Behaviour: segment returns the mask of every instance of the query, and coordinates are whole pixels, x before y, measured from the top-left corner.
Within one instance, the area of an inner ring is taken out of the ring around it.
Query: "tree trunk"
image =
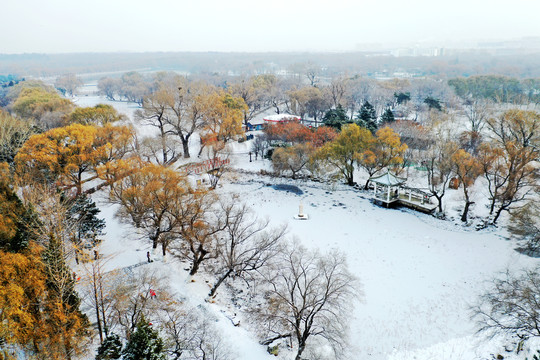
[[[295,360],[301,360],[301,355],[305,349],[306,344],[304,343],[306,342],[303,342],[299,344],[299,346],[297,354],[295,358]]]
[[[490,213],[488,214],[492,215],[494,211],[495,207],[496,200],[496,196],[495,194],[492,198],[490,205]]]
[[[76,195],[78,196],[82,194],[82,175],[81,171],[79,171],[78,176],[76,188],[77,189],[77,193]]]
[[[495,225],[498,219],[502,213],[502,211],[506,209],[506,207],[502,206],[496,211],[496,212],[492,222],[493,225]]]
[[[442,197],[444,196],[440,196],[440,198],[438,195],[434,194],[434,195],[436,198],[438,202],[438,208],[440,213],[443,213],[442,202]]]
[[[164,130],[162,126],[160,126],[161,136],[162,155],[163,157],[163,164],[167,164],[168,158],[167,153],[166,138]]]
[[[365,184],[364,189],[364,190],[368,190],[369,188],[369,180],[370,182],[369,177]]]
[[[467,220],[467,217],[470,205],[474,203],[475,202],[466,201],[465,207],[463,213],[461,217],[461,221],[464,222],[468,221]]]
[[[66,360],[71,360],[72,358],[71,354],[72,350],[71,342],[69,338],[69,336],[65,335],[63,340],[64,344],[65,353],[66,357]]]
[[[194,260],[192,267],[189,274],[190,275],[192,276],[196,274],[199,268],[201,260]]]
[[[162,241],[162,255],[164,256],[166,255],[166,251],[167,247],[166,241]]]
[[[101,314],[103,325],[103,330],[106,338],[109,335],[108,330],[107,319],[106,321],[104,302],[105,304],[103,293],[102,279],[100,279],[99,288],[99,293],[101,308]]]
[[[218,288],[226,278],[228,278],[233,271],[233,269],[229,269],[214,285],[211,290],[208,296],[212,298],[215,294]]]
[[[189,274],[191,275],[195,275],[196,274],[198,270],[200,265],[204,259],[205,256],[208,252],[205,250],[201,248],[199,248],[199,252],[197,253],[200,255],[196,255],[194,256],[192,268]]]
[[[96,315],[98,330],[101,345],[103,342],[103,335],[102,324],[100,316],[99,302],[97,284],[97,280],[95,272],[95,267],[93,270],[93,289]]]
[[[190,158],[189,145],[189,139],[185,138],[187,139],[182,139],[182,144],[183,148],[184,158]]]

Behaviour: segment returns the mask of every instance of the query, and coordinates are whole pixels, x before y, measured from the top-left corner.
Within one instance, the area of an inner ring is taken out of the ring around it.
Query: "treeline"
[[[540,58],[538,53],[529,52],[525,55],[519,52],[502,55],[494,55],[488,51],[474,50],[447,50],[445,56],[431,57],[394,57],[386,53],[353,52],[337,53],[224,53],[211,52],[167,53],[113,53],[0,55],[0,73],[42,77],[62,75],[68,73],[83,73],[116,72],[129,70],[173,70],[197,74],[210,74],[217,73],[223,75],[231,72],[239,74],[252,75],[287,70],[295,74],[297,67],[310,63],[324,68],[324,77],[330,77],[346,73],[367,76],[383,75],[391,76],[396,72],[404,72],[418,76],[434,76],[440,78],[450,78],[464,76],[495,74],[521,78],[533,78],[540,77]]]
[[[326,112],[341,106],[351,119],[356,116],[361,107],[367,102],[374,108],[374,116],[379,118],[390,108],[397,118],[417,118],[427,110],[434,108],[441,109],[447,106],[454,106],[452,90],[445,82],[431,79],[378,81],[357,76],[337,76],[330,79],[323,78],[318,67],[310,66],[302,68],[298,76],[286,77],[270,74],[245,77],[222,76],[189,76],[190,81],[208,83],[218,87],[235,96],[242,98],[248,108],[244,113],[245,124],[263,112],[291,113],[320,122]],[[136,102],[144,106],[143,101],[145,95],[155,93],[161,82],[181,76],[174,73],[162,72],[146,75],[135,72],[124,73],[120,78],[103,77],[98,83],[99,92],[111,100],[126,100]]]
[[[465,78],[457,78],[448,80],[448,84],[453,88],[457,96],[466,99],[489,100],[500,103],[526,104],[531,103],[538,104],[540,101],[540,79],[520,79],[502,76],[490,75],[484,76],[473,76]]]

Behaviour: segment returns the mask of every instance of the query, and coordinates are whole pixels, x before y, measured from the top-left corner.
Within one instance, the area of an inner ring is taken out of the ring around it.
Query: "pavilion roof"
[[[382,175],[370,178],[369,181],[371,181],[377,184],[388,186],[395,186],[404,184],[406,180],[405,178],[398,177],[395,175],[389,172],[386,173]]]

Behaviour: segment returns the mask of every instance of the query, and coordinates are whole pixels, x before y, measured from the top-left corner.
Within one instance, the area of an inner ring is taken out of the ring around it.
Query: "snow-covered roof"
[[[286,114],[275,114],[273,115],[269,115],[264,117],[264,121],[277,122],[286,121],[290,121],[301,120],[301,117],[296,115]]]
[[[253,126],[257,125],[264,124],[264,119],[260,118],[255,118],[248,121],[248,123],[249,123]]]
[[[393,186],[402,185],[407,180],[404,178],[398,177],[389,172],[386,172],[388,173],[379,176],[370,178],[369,180],[375,183],[382,185],[389,186]]]

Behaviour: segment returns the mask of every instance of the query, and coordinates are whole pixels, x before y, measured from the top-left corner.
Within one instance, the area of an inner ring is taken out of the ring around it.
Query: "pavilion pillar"
[[[409,190],[409,202],[411,202],[412,194],[412,192],[410,188]]]
[[[387,195],[387,202],[389,202],[390,198],[391,187],[390,186],[386,187],[388,188]]]

